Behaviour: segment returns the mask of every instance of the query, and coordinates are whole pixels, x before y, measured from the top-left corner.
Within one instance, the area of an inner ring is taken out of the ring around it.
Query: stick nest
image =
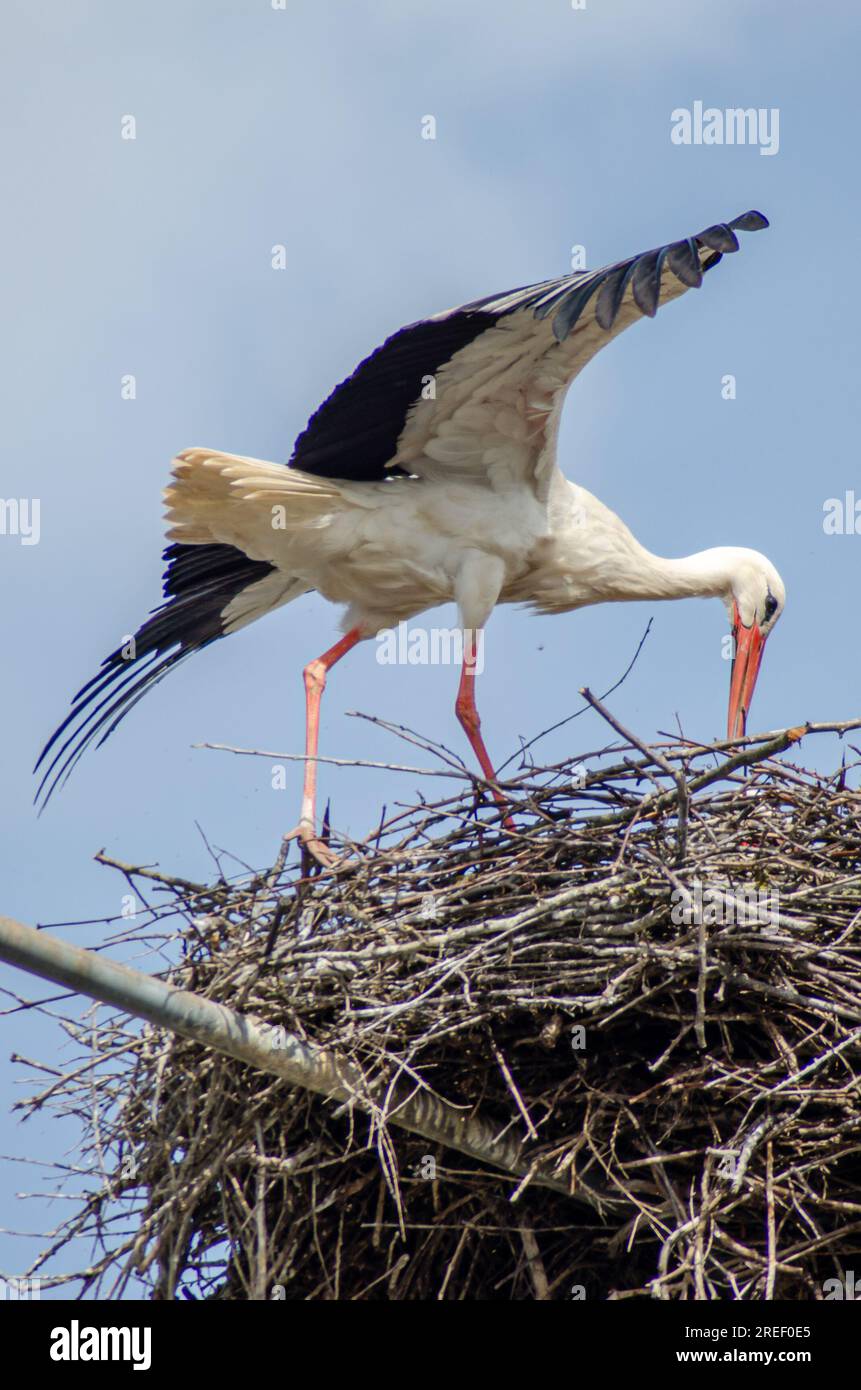
[[[89,1169],[97,1172],[33,1273],[50,1270],[69,1241],[92,1242],[76,1292],[110,1298],[143,1290],[154,1298],[418,1299],[816,1298],[858,1258],[861,1220],[861,796],[846,765],[827,777],[775,758],[799,731],[732,747],[625,742],[552,769],[525,768],[509,786],[518,830],[507,834],[481,788],[397,813],[365,844],[348,846],[339,869],[304,878],[280,862],[268,873],[200,886],[150,870],[119,866],[150,907],[117,941],[132,938],[160,955],[144,964],[175,983],[336,1054],[361,1071],[353,1104],[310,1093],[194,1043],[98,1008],[97,1023],[66,1020],[77,1056],[28,1106],[50,1104],[81,1121]],[[519,1158],[507,1171],[398,1126],[396,1110],[406,1086],[480,1117]]]

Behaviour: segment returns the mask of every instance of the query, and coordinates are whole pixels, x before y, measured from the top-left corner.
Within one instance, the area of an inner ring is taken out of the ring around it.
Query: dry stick
[[[114,868],[126,875],[145,877],[173,888],[181,888],[186,891],[213,897],[222,885],[205,885],[183,878],[162,873],[150,867],[130,865],[109,856],[102,850],[93,855],[94,861],[108,867]]]
[[[530,1275],[537,1300],[548,1300],[550,1296],[549,1285],[536,1238],[532,1228],[523,1223],[518,1227]]]
[[[706,985],[708,972],[707,939],[704,913],[698,912],[698,977],[696,995],[695,1034],[699,1048],[704,1051],[706,1047],[705,1025],[706,1021]]]
[[[783,729],[767,731],[754,735],[746,735],[740,738],[718,741],[708,744],[666,733],[665,736],[673,740],[668,747],[683,747],[690,753],[703,753],[726,750],[730,748],[767,742],[778,738],[790,730]],[[838,722],[819,722],[807,721],[791,728],[797,737],[791,741],[797,741],[810,733],[835,733],[840,735],[861,728],[861,718]]]
[[[348,716],[366,721],[379,728],[424,751],[436,756],[450,767],[467,776],[471,775],[462,758],[442,744],[426,737],[404,725],[395,723],[360,711],[352,710],[347,712]]]
[[[746,749],[707,772],[692,778],[686,784],[687,795],[726,778],[741,767],[754,765],[767,759],[797,742],[808,732],[819,731],[811,727],[800,727],[782,731],[769,742],[755,747]],[[678,799],[678,787],[658,795],[652,793],[645,797],[633,808],[593,818],[589,822],[591,829],[599,829],[605,826],[626,824],[632,817],[639,814],[652,815],[669,807]],[[702,751],[713,751],[707,747]]]
[[[772,986],[753,978],[742,970],[730,969],[718,963],[717,968],[731,986],[742,985],[758,993],[786,1002],[792,1003],[812,1012],[819,1012],[830,1017],[837,1017],[849,1020],[857,1024],[861,1021],[861,1010],[840,1005],[814,995],[806,996],[788,986]]]
[[[674,768],[661,753],[643,743],[631,733],[611,714],[600,700],[592,694],[587,686],[580,690],[581,696],[632,746],[637,748],[646,757],[654,761],[661,770],[675,782],[678,801],[676,844],[676,864],[683,863],[685,855],[687,842],[687,827],[689,804],[688,788],[683,772]]]
[[[495,1042],[491,1042],[492,1051],[503,1075],[509,1090],[523,1119],[531,1138],[535,1140],[539,1137],[527,1108],[519,1091],[503,1054]]]
[[[473,774],[467,768],[462,771],[442,769],[435,769],[396,764],[380,761],[333,757],[320,755],[312,757],[305,754],[278,752],[269,750],[251,749],[217,743],[206,742],[192,745],[196,750],[225,751],[239,756],[260,757],[281,761],[305,762],[312,761],[340,767],[352,767],[408,773],[414,775],[453,778],[464,781],[470,780]]]
[[[774,1087],[769,1094],[773,1095],[788,1088],[820,1068],[826,1062],[839,1055],[847,1048],[861,1042],[861,1029],[856,1029],[845,1038],[837,1045],[827,1050],[804,1067],[798,1070]]]
[[[561,728],[586,712],[586,705],[541,732],[526,742],[499,767],[498,774],[511,762],[522,755],[538,741]],[[634,654],[627,668],[614,684],[603,693],[602,699],[606,699],[612,694],[624,683],[637,661],[651,629],[653,619],[650,617]]]
[[[773,1301],[776,1273],[776,1234],[773,1162],[773,1143],[769,1139],[766,1149],[766,1186],[767,1208],[767,1275],[765,1291],[765,1301]]]

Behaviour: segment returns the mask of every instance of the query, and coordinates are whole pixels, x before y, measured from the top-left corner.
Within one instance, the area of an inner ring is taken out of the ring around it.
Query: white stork
[[[560,415],[568,386],[594,354],[622,330],[701,282],[703,273],[739,246],[735,232],[765,228],[767,218],[752,210],[727,223],[615,264],[476,300],[401,329],[359,365],[311,417],[287,466],[195,447],[177,455],[166,497],[169,527],[163,599],[129,645],[109,655],[39,757],[45,768],[39,791],[46,801],[93,739],[101,744],[142,695],[191,654],[312,589],[345,608],[340,639],[303,669],[306,694],[306,759],[298,838],[322,861],[330,857],[316,833],[316,764],[321,697],[329,670],[357,643],[448,600],[458,603],[465,651],[455,709],[484,774],[502,808],[506,807],[481,735],[474,691],[476,640],[497,603],[525,603],[541,613],[560,613],[598,602],[716,596],[727,606],[736,641],[729,702],[728,737],[742,736],[766,639],[783,609],[785,588],[770,560],[750,549],[721,547],[670,560],[648,552],[615,513],[560,472],[555,458]]]

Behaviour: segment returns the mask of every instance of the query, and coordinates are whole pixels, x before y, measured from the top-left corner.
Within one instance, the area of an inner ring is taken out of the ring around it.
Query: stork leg
[[[306,693],[306,724],[305,763],[301,812],[298,826],[283,838],[287,840],[298,838],[303,848],[303,859],[310,856],[324,866],[331,867],[337,858],[316,833],[317,758],[321,701],[328,671],[366,635],[357,625],[329,649],[304,668],[303,676]]]
[[[466,733],[484,775],[490,785],[492,793],[503,814],[503,825],[510,830],[515,828],[508,809],[508,804],[496,781],[496,774],[481,735],[481,725],[475,699],[476,653],[473,632],[466,632],[464,638],[464,652],[461,676],[455,708],[458,719]]]

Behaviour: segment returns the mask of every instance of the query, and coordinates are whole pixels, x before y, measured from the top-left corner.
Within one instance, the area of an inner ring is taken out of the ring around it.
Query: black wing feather
[[[420,399],[424,377],[434,375],[458,353],[505,316],[530,307],[539,321],[553,313],[553,334],[560,343],[568,337],[596,293],[595,318],[603,329],[611,331],[629,282],[637,308],[650,317],[656,312],[664,263],[685,286],[699,286],[703,272],[717,264],[724,254],[739,249],[734,230],[753,231],[769,226],[763,214],[750,210],[726,224],[715,224],[696,235],[592,272],[586,271],[472,301],[444,315],[410,325],[391,336],[328,396],[297,440],[289,465],[319,476],[358,482],[379,482],[405,471],[391,465],[411,407]],[[701,267],[698,251],[703,246],[711,253]]]
[[[356,481],[379,481],[405,470],[386,467],[396,452],[397,442],[409,407],[420,397],[425,376],[434,375],[450,358],[496,322],[498,316],[471,309],[453,316],[416,323],[400,330],[360,364],[353,374],[339,385],[314,414],[296,442],[290,465],[317,476]]]
[[[57,787],[63,783],[86,748],[96,740],[99,747],[140,699],[189,656],[224,635],[223,614],[234,597],[275,570],[269,563],[250,559],[233,546],[216,544],[195,545],[171,544],[162,556],[168,563],[163,586],[164,601],[134,634],[133,660],[124,655],[124,647],[116,649],[103,662],[99,672],[76,693],[71,711],[43,748],[35,768],[45,767],[37,794],[44,807]]]

